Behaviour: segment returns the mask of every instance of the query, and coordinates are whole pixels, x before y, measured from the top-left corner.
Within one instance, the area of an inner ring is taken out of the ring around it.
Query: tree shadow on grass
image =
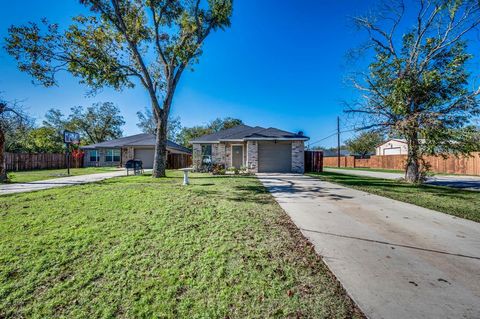
[[[416,193],[420,193],[427,194],[434,197],[440,197],[464,200],[470,199],[476,195],[480,196],[479,192],[453,188],[445,186],[428,185],[424,184],[423,185],[409,184],[405,182],[397,180],[391,180],[362,177],[352,176],[327,172],[329,173],[314,174],[317,176],[327,181],[336,182],[348,187],[349,186],[360,188],[372,188],[373,190],[378,189],[385,192],[389,192],[396,195],[402,194],[413,195]]]

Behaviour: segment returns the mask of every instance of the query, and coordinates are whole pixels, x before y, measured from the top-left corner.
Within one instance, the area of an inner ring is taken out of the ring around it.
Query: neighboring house
[[[127,161],[131,159],[137,159],[143,161],[143,168],[153,168],[155,141],[155,136],[151,134],[139,134],[81,147],[85,151],[84,164],[86,167],[93,166],[124,166]],[[191,150],[173,142],[167,140],[167,154],[170,156],[177,154],[191,155]]]
[[[300,133],[292,133],[273,128],[252,127],[245,125],[240,125],[233,128],[202,136],[197,138],[191,142],[193,146],[193,160],[194,168],[198,168],[205,164],[217,164],[224,165],[227,169],[232,167],[239,168],[244,167],[251,172],[283,172],[304,173],[304,144],[309,138]]]
[[[407,155],[408,153],[408,145],[405,139],[391,139],[376,147],[376,155]]]
[[[408,153],[408,145],[406,139],[391,139],[376,147],[376,155],[407,155]],[[423,144],[425,143],[425,139],[419,139],[419,144]]]

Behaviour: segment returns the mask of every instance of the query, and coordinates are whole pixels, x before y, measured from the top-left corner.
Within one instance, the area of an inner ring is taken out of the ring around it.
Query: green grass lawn
[[[447,187],[424,185],[416,185],[410,184],[396,180],[390,180],[359,176],[348,175],[329,172],[311,173],[307,175],[319,178],[323,180],[336,183],[367,192],[424,207],[456,216],[480,222],[480,192],[456,189]]]
[[[48,169],[46,170],[23,171],[15,172],[9,172],[9,176],[11,179],[11,183],[24,183],[42,180],[54,179],[55,178],[67,177],[67,169]],[[70,169],[70,176],[76,176],[90,174],[99,173],[110,172],[116,169],[112,167],[90,167],[86,168],[76,168]]]
[[[183,187],[180,172],[169,172],[167,178],[154,180],[147,176],[121,177],[97,183],[0,197],[0,317],[33,318],[61,317],[66,318],[261,318],[272,317],[349,318],[361,316],[336,280],[284,212],[254,177],[217,177],[192,173],[191,186]]]
[[[405,171],[403,170],[384,169],[378,168],[367,168],[359,167],[355,168],[347,167],[341,167],[325,166],[325,168],[348,170],[359,171],[357,170],[366,171],[378,172],[391,173],[398,173],[405,174]],[[475,176],[473,175],[458,174],[448,173],[444,173],[430,172],[431,171],[427,172],[428,177],[429,176],[433,176],[437,175],[442,176],[453,176],[451,175],[458,176]]]

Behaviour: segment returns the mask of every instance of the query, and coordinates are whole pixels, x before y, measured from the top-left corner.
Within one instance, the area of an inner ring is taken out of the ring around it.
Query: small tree
[[[81,15],[74,18],[71,26],[62,33],[57,25],[44,22],[44,28],[32,23],[26,26],[11,26],[6,47],[8,52],[18,60],[20,70],[27,72],[43,85],[50,86],[57,84],[55,76],[59,71],[66,69],[94,90],[107,86],[120,90],[140,83],[148,94],[157,127],[153,177],[165,177],[166,161],[166,147],[168,118],[176,88],[184,71],[199,59],[204,41],[212,31],[229,26],[232,12],[232,0],[189,1],[169,0],[80,0],[92,13],[88,16]]]
[[[364,116],[363,127],[382,127],[391,135],[399,135],[407,140],[408,148],[405,179],[410,182],[420,182],[421,176],[422,154],[467,153],[472,150],[472,144],[465,138],[471,130],[468,125],[470,119],[479,113],[477,97],[480,93],[480,88],[473,89],[469,88],[469,74],[465,65],[472,57],[467,51],[466,36],[480,24],[480,3],[476,0],[416,0],[408,14],[404,2],[400,1],[383,9],[377,10],[376,16],[364,16],[355,18],[356,24],[370,36],[367,48],[373,50],[374,55],[368,72],[359,74],[352,79],[355,87],[362,92],[363,100],[346,111]],[[411,17],[413,13],[415,17],[414,26],[401,32],[399,28],[412,22],[404,23],[404,16]],[[419,138],[426,140],[424,144],[420,145]]]
[[[353,138],[346,141],[345,143],[349,151],[353,154],[359,155],[364,159],[367,155],[375,152],[375,148],[382,143],[383,139],[382,135],[376,132],[362,132],[357,136]]]

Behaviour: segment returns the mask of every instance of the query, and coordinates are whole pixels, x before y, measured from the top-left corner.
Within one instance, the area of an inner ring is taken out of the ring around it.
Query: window
[[[98,150],[90,150],[89,153],[89,161],[92,162],[99,162],[100,160],[100,156]]]
[[[108,149],[106,152],[106,156],[105,161],[108,162],[119,162],[120,160],[120,150],[118,149]]]
[[[212,156],[212,145],[208,144],[206,145],[202,145],[202,163],[206,164],[210,164],[212,160],[211,158]]]

